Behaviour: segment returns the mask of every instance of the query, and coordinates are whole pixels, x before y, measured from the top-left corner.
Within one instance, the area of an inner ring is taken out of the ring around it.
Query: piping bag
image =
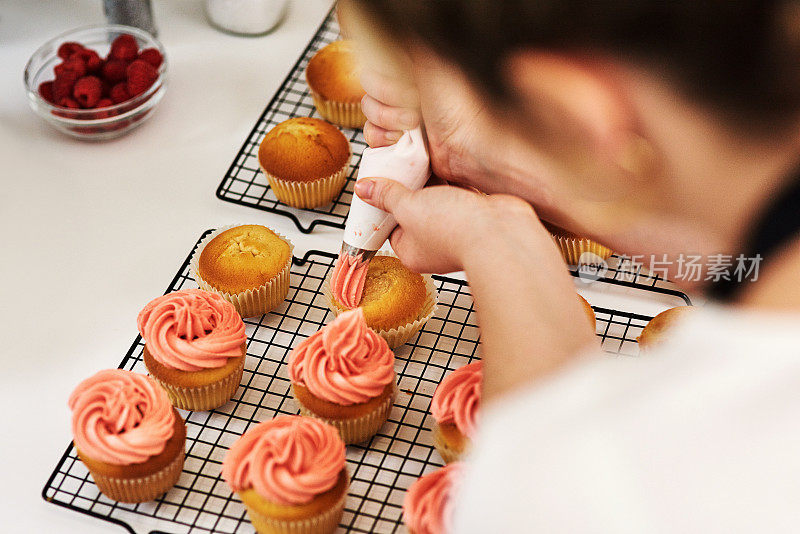
[[[369,262],[385,242],[397,224],[393,216],[386,212],[370,205],[354,194],[345,226],[342,247],[331,277],[331,291],[336,299],[347,308],[355,308],[360,302]],[[364,150],[358,172],[357,180],[368,177],[393,179],[412,190],[420,189],[430,177],[431,171],[426,139],[420,127],[406,131],[394,145],[376,148],[368,148]]]

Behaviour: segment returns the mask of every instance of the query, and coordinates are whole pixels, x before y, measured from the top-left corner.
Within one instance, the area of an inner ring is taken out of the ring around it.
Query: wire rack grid
[[[70,444],[44,487],[42,495],[49,502],[119,525],[132,533],[253,533],[242,505],[220,477],[221,462],[232,443],[252,425],[280,414],[298,414],[297,404],[291,397],[286,362],[289,350],[332,318],[320,289],[336,257],[332,254],[313,251],[293,261],[290,292],[282,306],[264,316],[245,320],[248,340],[247,357],[242,383],[233,400],[217,410],[205,412],[183,412],[187,426],[186,466],[176,486],[157,500],[140,504],[120,504],[101,495]],[[395,350],[400,392],[386,424],[369,442],[347,447],[347,462],[352,481],[341,526],[347,532],[403,532],[401,510],[405,490],[421,475],[443,464],[432,445],[430,401],[436,387],[446,373],[479,358],[479,340],[472,300],[465,282],[451,278],[435,276],[440,301],[435,315],[410,342]],[[599,335],[605,350],[615,354],[638,355],[636,338],[650,317],[618,310],[595,308]],[[144,372],[141,337],[137,337],[119,367]],[[166,292],[196,286],[189,270],[190,252]],[[639,285],[637,291],[664,293],[665,289]]]
[[[217,189],[216,196],[222,200],[289,217],[301,232],[310,234],[317,225],[343,229],[351,200],[356,174],[363,150],[367,147],[360,129],[342,128],[343,133],[348,137],[353,154],[346,184],[339,196],[331,204],[308,210],[293,208],[279,202],[259,168],[257,153],[260,143],[266,132],[279,123],[290,118],[300,116],[318,116],[305,81],[304,72],[310,58],[321,48],[339,38],[338,25],[331,10],[252,129]]]

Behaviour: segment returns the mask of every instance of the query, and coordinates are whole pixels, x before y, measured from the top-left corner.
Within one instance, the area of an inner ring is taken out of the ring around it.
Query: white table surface
[[[6,234],[0,249],[0,466],[0,532],[121,533],[121,528],[45,503],[39,494],[70,438],[67,397],[77,383],[102,368],[116,367],[136,334],[136,315],[144,304],[163,292],[202,230],[233,222],[259,222],[291,237],[299,254],[310,248],[337,251],[340,231],[323,229],[310,236],[299,233],[287,218],[220,201],[214,195],[217,185],[258,117],[330,7],[331,0],[293,0],[288,18],[273,34],[256,38],[233,37],[212,29],[205,20],[202,0],[153,0],[155,19],[169,58],[169,88],[153,117],[136,131],[117,140],[91,145],[56,133],[29,109],[21,80],[26,61],[39,45],[57,34],[78,26],[104,22],[101,0],[0,0],[0,226]]]

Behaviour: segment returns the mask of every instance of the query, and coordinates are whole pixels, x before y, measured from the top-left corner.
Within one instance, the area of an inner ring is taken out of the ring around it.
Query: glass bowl
[[[71,136],[85,140],[105,140],[121,136],[143,123],[150,115],[163,96],[166,89],[166,55],[162,44],[147,32],[131,26],[106,24],[80,28],[63,33],[43,44],[30,58],[24,71],[24,81],[30,107],[43,119],[58,130]],[[70,109],[50,104],[39,95],[38,88],[41,83],[55,78],[53,67],[63,60],[57,56],[58,47],[64,42],[75,41],[105,57],[113,40],[121,34],[131,34],[136,38],[140,49],[156,47],[165,59],[159,68],[159,77],[147,91],[129,100],[112,106],[96,109]]]

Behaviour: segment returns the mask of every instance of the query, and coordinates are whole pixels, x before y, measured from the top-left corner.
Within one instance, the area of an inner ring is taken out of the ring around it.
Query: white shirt
[[[677,325],[664,345],[638,358],[593,355],[579,360],[556,376],[486,407],[456,508],[455,533],[587,533],[598,532],[633,533],[800,532],[800,315],[774,315],[706,308]]]

